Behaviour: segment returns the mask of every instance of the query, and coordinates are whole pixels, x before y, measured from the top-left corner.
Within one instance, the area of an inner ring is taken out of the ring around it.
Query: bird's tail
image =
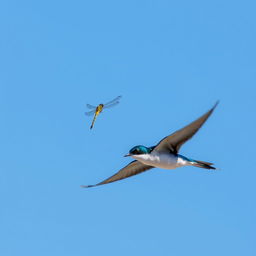
[[[211,163],[203,161],[193,160],[191,163],[192,165],[200,168],[209,169],[215,169],[217,168],[210,166],[214,164],[212,163]]]

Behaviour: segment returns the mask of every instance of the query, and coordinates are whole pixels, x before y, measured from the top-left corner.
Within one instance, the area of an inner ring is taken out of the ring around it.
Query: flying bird
[[[178,153],[182,145],[194,135],[200,128],[205,122],[212,113],[218,104],[216,101],[216,104],[207,112],[199,118],[193,122],[181,129],[162,139],[156,146],[148,147],[140,145],[133,147],[125,157],[129,156],[136,159],[130,163],[115,174],[107,179],[101,182],[94,185],[80,186],[86,188],[107,184],[113,182],[133,176],[156,167],[164,169],[174,169],[179,167],[188,166],[193,166],[202,168],[206,169],[210,169],[214,170],[213,163],[191,159],[184,156]]]
[[[103,110],[103,109],[110,108],[118,104],[121,97],[122,96],[119,96],[114,99],[104,104],[99,104],[97,107],[89,104],[87,104],[87,108],[92,109],[91,111],[87,112],[85,112],[85,115],[92,116],[90,115],[94,115],[94,117],[91,125],[90,128],[91,129],[93,128],[95,121],[97,117]]]

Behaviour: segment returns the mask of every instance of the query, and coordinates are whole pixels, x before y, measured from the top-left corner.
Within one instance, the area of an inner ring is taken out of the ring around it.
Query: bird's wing
[[[169,152],[178,153],[179,150],[181,146],[195,134],[205,122],[212,113],[218,104],[218,102],[216,102],[216,103],[209,111],[193,122],[181,129],[177,131],[166,137],[159,142],[154,149],[155,151],[162,152]]]
[[[136,160],[135,160],[123,168],[118,172],[109,178],[97,184],[93,185],[89,185],[85,186],[84,185],[80,186],[84,188],[92,187],[100,185],[107,184],[113,182],[130,177],[131,176],[136,175],[155,167],[147,165],[146,165]]]

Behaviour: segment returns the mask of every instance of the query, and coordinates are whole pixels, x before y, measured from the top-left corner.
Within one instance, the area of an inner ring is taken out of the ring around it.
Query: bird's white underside
[[[151,152],[151,154],[147,154],[133,155],[131,157],[147,165],[153,166],[158,168],[167,169],[174,169],[178,167],[181,167],[186,165],[190,165],[190,163],[184,159],[180,157],[176,156],[172,154],[165,153]]]

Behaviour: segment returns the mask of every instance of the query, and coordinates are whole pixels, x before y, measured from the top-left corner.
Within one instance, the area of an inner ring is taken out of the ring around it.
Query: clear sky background
[[[1,111],[0,184],[0,256],[25,256],[136,255],[173,255],[177,256],[256,255],[255,237],[256,223],[255,189],[256,171],[255,147],[256,105],[256,30],[255,1],[196,0],[170,1],[132,1],[85,1],[81,0],[67,1],[23,1],[3,0],[0,4],[0,107]],[[185,156],[214,163],[220,170],[215,172],[191,167],[169,170],[156,169],[122,181],[90,189],[81,189],[80,184],[94,184],[112,175],[132,160],[122,156],[132,147],[139,144],[152,146],[165,136],[191,122],[212,107],[216,100],[220,100],[220,104],[202,129],[179,152]],[[119,95],[123,96],[119,105],[102,113],[96,122],[94,129],[90,130],[91,117],[85,117],[86,103],[95,104],[106,102]]]

